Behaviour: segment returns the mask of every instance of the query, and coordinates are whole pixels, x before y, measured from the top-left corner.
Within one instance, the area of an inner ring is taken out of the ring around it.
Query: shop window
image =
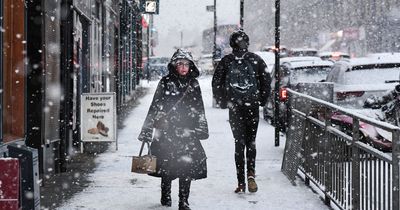
[[[94,14],[95,18],[99,20],[100,18],[100,2],[96,1],[95,0],[94,9],[92,10],[93,12],[93,16]]]

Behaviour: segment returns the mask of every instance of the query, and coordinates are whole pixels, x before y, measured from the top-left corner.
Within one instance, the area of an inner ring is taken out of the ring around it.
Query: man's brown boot
[[[253,173],[248,173],[248,177],[247,175],[248,181],[248,191],[253,193],[256,192],[257,192],[258,188],[258,187],[255,180],[255,174]]]

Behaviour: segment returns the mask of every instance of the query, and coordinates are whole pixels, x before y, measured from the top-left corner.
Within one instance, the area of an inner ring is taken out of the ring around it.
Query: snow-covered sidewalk
[[[292,186],[280,170],[281,166],[284,146],[283,140],[280,147],[274,147],[274,128],[264,121],[260,114],[260,121],[257,138],[256,180],[260,189],[257,193],[235,194],[233,191],[237,185],[234,158],[234,142],[228,121],[228,111],[212,108],[211,77],[205,77],[200,80],[210,133],[210,138],[202,142],[208,157],[208,178],[192,182],[191,192],[189,199],[190,207],[195,210],[200,209],[208,210],[219,209],[232,210],[236,209],[289,210],[313,210],[330,209],[322,203],[320,198],[300,181],[297,186]],[[68,210],[75,209],[112,209],[133,210],[156,209],[177,209],[178,203],[178,183],[174,180],[172,188],[172,207],[168,208],[160,205],[160,179],[146,175],[130,173],[131,156],[138,154],[141,143],[136,139],[139,133],[153,96],[157,83],[153,81],[150,85],[151,91],[144,97],[140,99],[140,105],[135,107],[125,122],[125,128],[118,131],[119,150],[117,152],[113,146],[106,152],[99,155],[95,161],[99,163],[94,173],[90,175],[91,185],[83,191],[77,194],[59,208]]]

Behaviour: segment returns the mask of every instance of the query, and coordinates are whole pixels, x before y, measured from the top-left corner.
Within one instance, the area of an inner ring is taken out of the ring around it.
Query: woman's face
[[[176,69],[179,75],[184,76],[186,76],[188,74],[190,67],[190,61],[189,61],[185,59],[181,59],[176,62]]]

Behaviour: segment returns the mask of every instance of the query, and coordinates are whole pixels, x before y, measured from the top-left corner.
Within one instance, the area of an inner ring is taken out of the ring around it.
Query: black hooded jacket
[[[198,179],[207,177],[206,155],[202,146],[199,140],[209,138],[208,129],[200,87],[196,78],[199,76],[199,72],[190,54],[178,50],[171,59],[171,61],[168,66],[169,74],[161,79],[158,85],[140,134],[138,138],[141,141],[152,141],[151,148],[151,153],[157,157],[157,171],[154,176],[168,177],[172,179],[179,177]],[[179,59],[186,59],[190,61],[190,69],[188,75],[184,77],[180,76],[177,72],[174,63]],[[155,131],[153,137],[153,128]]]
[[[395,89],[388,92],[384,95],[380,97],[374,97],[374,96],[367,99],[364,103],[364,107],[367,108],[379,108],[382,110],[384,118],[383,120],[394,125],[399,126],[400,126],[400,104],[398,100],[399,100],[400,94],[400,85],[396,85]]]
[[[270,89],[271,78],[270,74],[266,71],[267,67],[265,63],[260,56],[248,51],[247,49],[240,49],[235,43],[231,41],[231,45],[233,49],[232,54],[227,55],[223,57],[217,66],[214,73],[212,81],[213,93],[214,97],[221,108],[226,108],[230,101],[227,97],[226,76],[230,66],[234,61],[235,57],[246,59],[252,64],[252,68],[256,71],[256,77],[259,82],[259,100],[251,103],[251,106],[264,106],[270,94],[271,88]],[[237,105],[236,103],[231,105]]]

